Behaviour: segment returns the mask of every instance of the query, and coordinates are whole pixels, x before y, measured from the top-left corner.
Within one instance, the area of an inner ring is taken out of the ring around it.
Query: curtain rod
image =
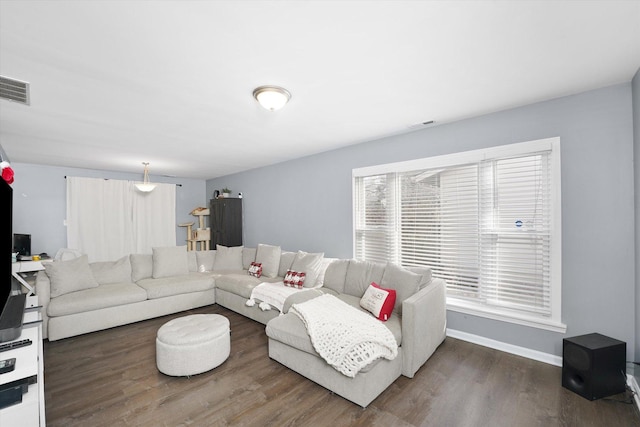
[[[179,187],[182,187],[182,184],[176,183],[175,185]],[[109,178],[104,178],[104,180],[109,180]],[[65,174],[64,178],[66,179],[67,177]]]

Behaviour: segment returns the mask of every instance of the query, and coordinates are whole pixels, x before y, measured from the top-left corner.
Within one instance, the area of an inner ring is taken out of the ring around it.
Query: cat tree
[[[187,227],[187,251],[202,250],[209,250],[210,248],[211,235],[209,226],[205,228],[205,221],[204,217],[210,215],[210,210],[207,208],[199,207],[191,211],[190,214],[198,217],[198,221],[199,227],[192,231],[193,222],[177,224],[182,227]],[[198,243],[200,244],[198,249]]]

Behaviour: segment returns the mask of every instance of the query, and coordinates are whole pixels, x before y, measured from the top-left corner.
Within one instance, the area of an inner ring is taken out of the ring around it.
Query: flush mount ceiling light
[[[253,95],[260,105],[266,109],[271,111],[275,111],[281,109],[290,100],[291,96],[290,92],[281,87],[275,86],[260,86],[253,91]]]
[[[139,183],[135,184],[135,186],[139,191],[144,192],[151,192],[156,186],[156,184],[153,184],[149,182],[148,171],[148,167],[149,163],[147,162],[141,162],[144,166],[144,174],[143,183]]]

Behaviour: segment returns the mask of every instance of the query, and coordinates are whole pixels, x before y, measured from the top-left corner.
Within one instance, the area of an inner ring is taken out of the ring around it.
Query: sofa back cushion
[[[304,287],[314,287],[318,278],[322,264],[322,260],[324,256],[324,253],[309,253],[302,251],[298,251],[291,266],[290,270],[299,273],[305,273],[305,278]]]
[[[412,272],[399,266],[392,264],[387,264],[383,274],[381,283],[379,282],[383,288],[387,288],[396,290],[396,302],[393,310],[400,314],[402,313],[402,302],[414,294],[418,291],[423,276]]]
[[[132,271],[131,277],[132,281],[136,282],[140,280],[152,277],[153,269],[153,258],[151,254],[130,254],[130,260]]]
[[[213,270],[243,270],[243,246],[231,247],[227,247],[220,245],[216,245],[216,253]]]
[[[131,283],[132,275],[132,271],[129,256],[124,256],[116,261],[100,262],[94,262],[89,264],[93,275],[99,285],[114,284]]]
[[[428,285],[431,282],[432,278],[432,271],[430,267],[408,267],[407,269],[412,272],[418,274],[422,276],[420,282],[419,288],[422,289]]]
[[[187,259],[188,271],[191,272],[196,272],[198,271],[198,267],[197,258],[195,251],[187,251]]]
[[[396,300],[394,306],[394,311],[401,315],[403,301],[418,291],[423,282],[431,280],[430,269],[420,269],[421,275],[393,264],[376,263],[368,261],[339,259],[331,262],[326,269],[324,276],[324,287],[339,293],[361,298],[371,283],[375,282],[384,288],[396,290]]]
[[[282,251],[281,253],[278,274],[279,277],[284,277],[289,269],[290,270],[296,255],[296,252]]]
[[[324,282],[323,287],[327,288],[339,293],[343,293],[345,285],[347,270],[349,266],[350,260],[346,259],[339,259],[330,263],[327,267],[324,276]]]
[[[57,261],[49,263],[43,263],[46,273],[50,280],[51,285],[50,290],[50,296],[54,298],[71,292],[93,288],[99,285],[94,277],[88,262],[87,254],[68,261]]]
[[[253,248],[243,247],[242,252],[242,269],[247,270],[248,270],[251,265],[251,262],[255,262],[256,258],[256,256],[257,248]]]
[[[278,275],[281,255],[281,246],[276,246],[263,244],[259,244],[256,253],[255,262],[261,264],[262,270],[262,275],[269,278],[273,278]]]
[[[364,261],[351,259],[347,271],[344,290],[344,293],[360,298],[362,297],[369,286],[372,282],[381,283],[383,275],[385,269],[385,265],[381,263],[376,263],[369,261]]]
[[[187,253],[186,246],[176,246],[172,247],[156,247],[152,248],[153,252],[153,269],[152,278],[160,278],[177,276],[181,276],[189,274],[188,256]]]
[[[212,271],[214,266],[215,260],[216,251],[212,250],[206,251],[195,251],[197,264],[198,268],[198,271]]]

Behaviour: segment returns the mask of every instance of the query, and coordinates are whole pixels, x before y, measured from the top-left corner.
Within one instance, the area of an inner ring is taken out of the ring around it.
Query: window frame
[[[357,256],[358,210],[358,187],[355,180],[367,176],[451,167],[495,159],[500,159],[546,151],[551,151],[550,166],[551,191],[550,198],[551,207],[550,228],[551,243],[550,248],[550,315],[546,316],[494,306],[489,306],[482,303],[463,299],[447,294],[447,309],[453,311],[511,323],[564,333],[567,327],[561,321],[562,291],[562,261],[561,166],[560,137],[555,137],[517,143],[405,161],[352,169],[353,257]]]

